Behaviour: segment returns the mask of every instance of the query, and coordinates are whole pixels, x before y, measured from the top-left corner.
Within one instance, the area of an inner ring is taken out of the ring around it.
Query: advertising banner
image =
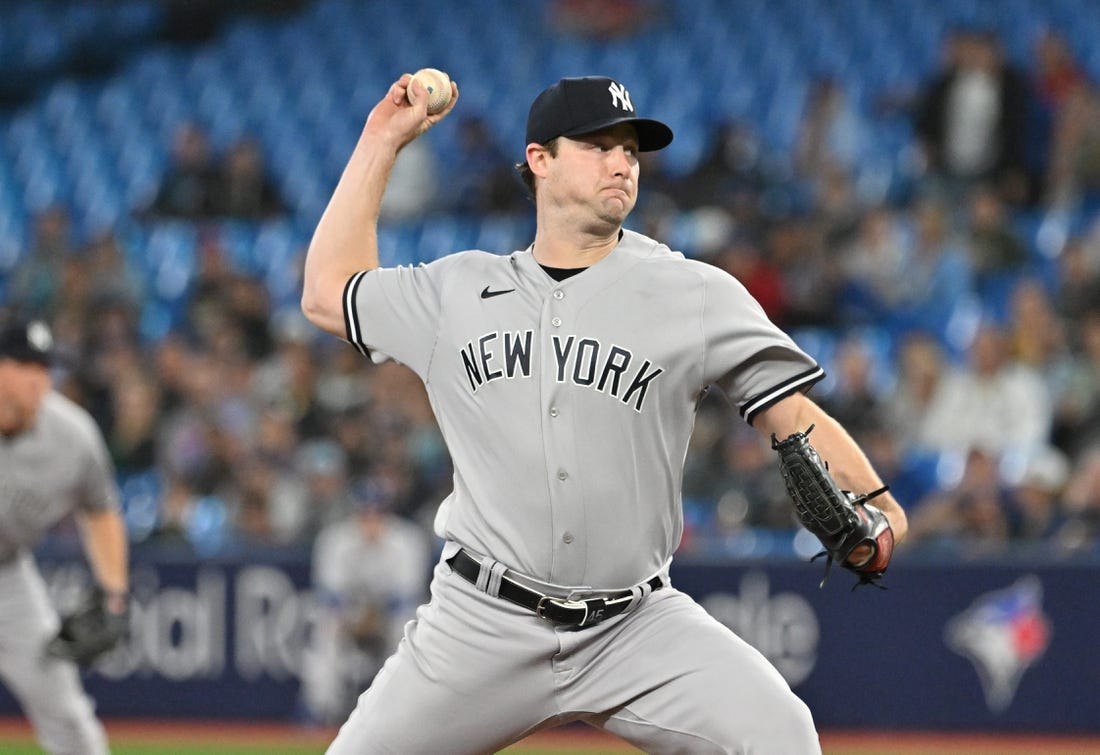
[[[790,562],[709,563],[681,560],[673,566],[673,582],[766,656],[812,709],[819,728],[961,730],[1094,733],[1100,731],[1100,663],[1091,651],[1100,617],[1094,596],[1100,595],[1100,569],[1095,565],[1049,564],[920,564],[898,559],[884,580],[887,590],[866,586],[852,591],[853,576],[836,568],[821,588],[821,565]],[[128,642],[85,674],[85,683],[103,716],[290,719],[297,715],[299,680],[318,610],[309,588],[308,559],[147,561],[135,558],[133,584],[133,629]],[[88,576],[82,561],[40,561],[58,604],[78,593]],[[0,687],[0,714],[19,710],[7,692]]]
[[[818,588],[819,566],[793,563],[726,565],[681,564],[673,571],[677,586],[693,595],[713,614],[766,655],[810,706],[820,728],[860,728],[1059,732],[1100,732],[1100,662],[1091,650],[1100,617],[1095,597],[1100,594],[1100,569],[1093,565],[912,564],[899,559],[885,578],[886,590],[864,587],[852,591],[853,576],[835,568],[824,588]]]

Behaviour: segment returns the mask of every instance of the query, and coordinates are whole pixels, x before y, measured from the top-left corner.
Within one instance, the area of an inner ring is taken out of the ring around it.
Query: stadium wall
[[[936,564],[912,562],[902,557],[892,566],[883,591],[868,586],[852,591],[852,576],[836,568],[820,589],[821,567],[798,562],[707,563],[683,560],[673,566],[673,581],[769,658],[813,709],[819,728],[1064,733],[1100,733],[1100,667],[1091,651],[1095,627],[1088,617],[1088,596],[1100,595],[1100,573],[1094,565],[990,562]],[[301,659],[316,609],[309,589],[309,561],[301,554],[208,560],[155,558],[138,553],[134,563],[134,630],[128,643],[86,674],[85,682],[103,716],[290,720],[295,717]],[[39,558],[56,600],[61,603],[78,593],[88,574],[79,560]],[[19,712],[14,700],[0,686],[0,715]]]

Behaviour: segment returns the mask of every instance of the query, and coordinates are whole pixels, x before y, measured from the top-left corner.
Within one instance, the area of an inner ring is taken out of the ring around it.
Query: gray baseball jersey
[[[375,269],[352,276],[345,288],[344,307],[348,340],[377,361],[392,358],[410,366],[423,380],[454,462],[454,492],[441,504],[434,527],[446,542],[432,582],[432,599],[405,629],[405,637],[364,694],[328,753],[492,753],[540,729],[578,719],[615,733],[647,752],[734,753],[814,753],[820,751],[810,711],[763,656],[669,583],[668,566],[682,534],[681,477],[697,404],[709,385],[718,384],[748,420],[780,398],[813,385],[823,371],[770,321],[745,289],[723,270],[685,257],[637,233],[624,232],[616,249],[595,265],[558,283],[540,267],[530,249],[503,256],[474,251],[459,253],[417,268]],[[629,586],[630,608],[582,630],[544,620],[537,610],[500,599],[504,578],[555,598],[586,599]],[[479,563],[476,580],[457,571],[460,547]]]
[[[760,306],[733,277],[711,265],[691,260],[640,234],[627,231],[611,255],[582,273],[557,283],[540,268],[530,249],[503,256],[474,251],[452,255],[419,267],[381,268],[353,276],[344,291],[347,338],[377,361],[390,357],[409,366],[424,382],[454,463],[454,490],[436,516],[436,533],[542,581],[560,585],[608,588],[634,585],[665,569],[682,535],[681,477],[697,404],[709,384],[719,384],[747,420],[780,398],[808,387],[824,375],[819,366],[768,320]]]
[[[102,436],[89,413],[59,393],[50,393],[43,401],[33,427],[12,437],[0,437],[0,670],[0,676],[19,701],[48,752],[87,755],[107,754],[106,740],[91,703],[81,686],[78,671],[73,663],[43,656],[44,645],[57,633],[59,620],[30,552],[48,530],[72,511],[118,508],[119,496],[113,468]]]
[[[47,531],[67,515],[77,510],[119,509],[120,501],[116,479],[104,440],[92,417],[83,409],[60,393],[52,392],[44,398],[34,427],[11,438],[0,437],[0,563],[12,558],[18,550],[33,547],[39,543]]]

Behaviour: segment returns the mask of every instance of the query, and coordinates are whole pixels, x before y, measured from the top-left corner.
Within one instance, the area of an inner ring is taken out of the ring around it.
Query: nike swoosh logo
[[[493,291],[490,290],[489,286],[486,286],[481,293],[481,298],[486,299],[497,296],[498,296],[516,291],[514,289],[501,290]]]

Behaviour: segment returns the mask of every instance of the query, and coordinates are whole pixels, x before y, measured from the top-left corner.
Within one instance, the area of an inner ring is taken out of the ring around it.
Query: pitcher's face
[[[596,222],[614,228],[621,226],[637,201],[639,169],[637,136],[633,127],[627,124],[620,124],[601,131],[574,137],[561,137],[556,155],[542,154],[541,174],[544,178],[538,193],[555,207],[564,209],[580,223]]]

